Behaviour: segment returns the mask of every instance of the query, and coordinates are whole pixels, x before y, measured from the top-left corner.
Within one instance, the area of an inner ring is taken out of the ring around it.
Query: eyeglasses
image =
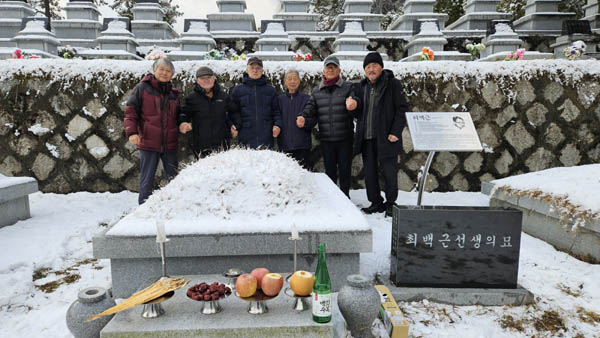
[[[248,68],[255,71],[261,70],[264,68],[260,66],[248,66]]]
[[[199,80],[204,81],[208,81],[212,79],[212,76],[200,76],[202,77],[197,77]]]

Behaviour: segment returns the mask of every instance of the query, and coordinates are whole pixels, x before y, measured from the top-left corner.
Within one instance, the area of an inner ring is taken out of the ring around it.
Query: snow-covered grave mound
[[[597,195],[600,190],[600,163],[580,166],[553,168],[492,181],[495,187],[491,194],[491,198],[497,190],[519,197],[525,196],[535,200],[539,200],[549,204],[561,216],[561,220],[574,226],[585,226],[588,222],[600,222],[600,200]]]
[[[311,173],[305,170],[294,160],[281,153],[263,150],[234,149],[204,158],[183,169],[168,185],[156,192],[142,205],[107,232],[107,236],[146,236],[156,234],[155,222],[163,219],[168,235],[200,234],[269,233],[290,232],[293,224],[300,231],[352,231],[369,230],[370,226],[360,212],[324,174]]]

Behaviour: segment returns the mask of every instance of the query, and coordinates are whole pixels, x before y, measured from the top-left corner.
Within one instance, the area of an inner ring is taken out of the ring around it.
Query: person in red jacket
[[[174,73],[174,64],[166,58],[160,58],[153,64],[153,74],[147,74],[135,88],[126,105],[124,122],[125,132],[130,142],[136,146],[140,153],[140,177],[138,202],[142,205],[152,193],[155,175],[159,160],[163,163],[165,179],[170,180],[177,174],[178,163],[177,156],[178,145],[180,102],[179,96],[181,92],[174,88],[171,81]]]

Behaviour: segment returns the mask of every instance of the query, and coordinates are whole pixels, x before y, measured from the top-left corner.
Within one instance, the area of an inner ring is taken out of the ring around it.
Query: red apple
[[[268,273],[263,277],[262,282],[262,289],[265,295],[270,296],[275,296],[279,293],[283,286],[284,281],[281,275],[277,273]]]
[[[264,276],[270,272],[268,269],[264,268],[260,267],[262,268],[256,268],[251,271],[251,275],[255,277],[257,281],[258,284],[257,285],[258,289],[261,289],[262,284],[262,280]]]
[[[256,292],[258,283],[256,278],[250,274],[242,274],[237,278],[236,285],[236,289],[240,297],[244,297],[243,298],[252,296]]]

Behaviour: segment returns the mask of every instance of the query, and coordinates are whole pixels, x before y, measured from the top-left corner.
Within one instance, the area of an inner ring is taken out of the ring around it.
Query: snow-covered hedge
[[[385,63],[404,83],[406,96],[412,111],[470,111],[486,151],[482,153],[439,153],[432,167],[430,188],[438,190],[478,190],[481,182],[514,174],[559,166],[600,162],[600,103],[600,61],[539,60],[529,61],[482,63],[478,62],[441,62]],[[137,189],[137,152],[126,143],[122,125],[123,106],[131,90],[152,65],[151,61],[73,60],[0,60],[0,155],[0,174],[37,176],[42,190],[60,192],[87,190],[95,191]],[[195,70],[202,65],[210,65],[218,75],[220,81],[230,88],[238,82],[245,68],[244,61],[199,61],[195,62],[176,62],[175,85],[187,92],[191,91]],[[319,82],[322,62],[265,62],[266,74],[279,91],[283,89],[281,80],[286,70],[297,69],[302,77],[304,90],[308,92]],[[426,154],[413,152],[407,130],[403,134],[405,154],[400,158],[399,182],[403,189],[411,189],[416,179],[418,170],[425,162]],[[355,81],[363,77],[362,62],[343,61],[343,77]],[[353,166],[356,187],[362,185],[362,165],[358,156]],[[317,170],[323,170],[316,141],[313,157]],[[188,158],[187,139],[182,138],[182,159]]]

